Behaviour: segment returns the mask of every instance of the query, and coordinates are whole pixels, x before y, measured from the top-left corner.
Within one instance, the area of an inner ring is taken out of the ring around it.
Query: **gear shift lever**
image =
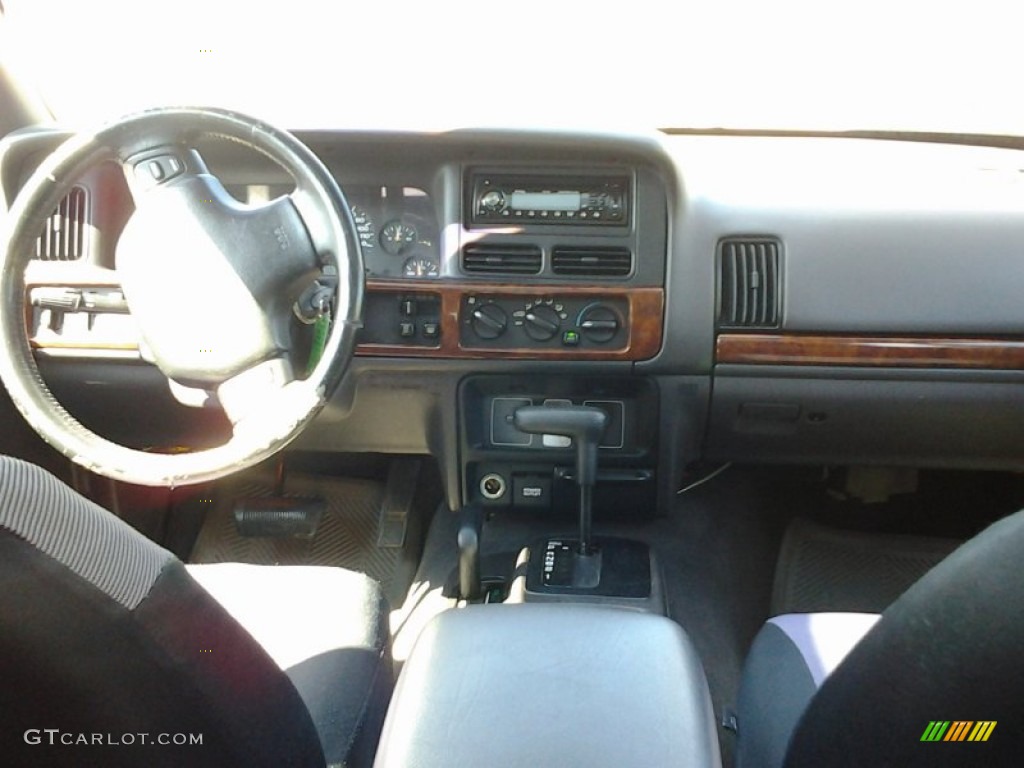
[[[576,440],[576,478],[579,488],[579,542],[561,536],[541,540],[525,551],[526,574],[522,584],[524,599],[543,601],[577,599],[584,596],[623,601],[630,605],[664,606],[660,591],[656,591],[656,568],[652,554],[646,543],[608,536],[591,539],[592,496],[597,474],[598,447],[608,421],[606,413],[598,408],[569,405],[527,406],[514,410],[513,423],[517,429],[525,433],[561,435]]]
[[[591,554],[592,493],[597,474],[598,444],[607,424],[607,416],[604,411],[594,407],[568,405],[564,406],[529,406],[518,408],[514,413],[514,425],[522,432],[537,434],[552,434],[573,438],[576,446],[576,478],[580,491],[579,523],[580,531],[578,555],[584,557]]]

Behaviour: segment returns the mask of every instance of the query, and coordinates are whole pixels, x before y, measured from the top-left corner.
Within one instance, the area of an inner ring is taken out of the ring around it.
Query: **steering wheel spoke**
[[[231,112],[196,107],[144,111],[71,139],[41,165],[22,190],[11,209],[2,245],[3,305],[0,309],[0,373],[16,405],[42,436],[73,460],[109,477],[146,485],[178,485],[208,481],[254,464],[283,447],[313,418],[340,380],[351,357],[362,312],[363,267],[350,212],[341,190],[323,164],[294,137],[256,120]],[[24,316],[24,273],[39,226],[74,180],[99,159],[120,159],[137,207],[118,241],[117,268],[126,299],[156,364],[171,380],[190,387],[216,391],[236,429],[225,446],[192,454],[157,457],[114,444],[88,430],[57,404],[38,371],[27,338]],[[276,161],[295,179],[296,193],[258,206],[234,200],[194,148],[207,137],[233,140]],[[291,366],[293,307],[318,282],[317,303],[330,305],[333,321],[319,360],[306,377],[297,380]]]
[[[292,366],[287,357],[283,356],[259,362],[220,384],[216,389],[218,400],[232,423],[236,425],[248,419],[250,420],[275,415],[267,411],[266,404],[274,400],[281,390],[294,381],[295,377]]]

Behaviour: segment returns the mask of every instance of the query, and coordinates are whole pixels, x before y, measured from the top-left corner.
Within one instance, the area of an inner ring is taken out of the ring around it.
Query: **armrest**
[[[581,766],[678,765],[718,768],[720,760],[716,731],[705,675],[691,643],[679,625],[663,617],[619,608],[568,604],[471,606],[439,615],[423,630],[403,670],[387,717],[375,765],[379,768],[403,766],[461,768],[537,765]]]

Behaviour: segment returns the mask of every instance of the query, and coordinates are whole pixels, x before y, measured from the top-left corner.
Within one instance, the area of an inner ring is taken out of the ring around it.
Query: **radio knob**
[[[582,334],[590,341],[596,343],[605,343],[613,339],[621,325],[618,314],[608,306],[597,304],[585,310],[581,318],[580,327]]]
[[[480,199],[480,204],[485,211],[493,213],[502,211],[506,204],[505,194],[498,190],[490,190],[482,195]]]
[[[507,328],[508,322],[508,315],[501,306],[491,303],[479,305],[471,311],[471,327],[479,338],[487,340],[495,339],[501,336]]]
[[[554,309],[545,305],[538,305],[527,311],[524,318],[524,330],[530,338],[536,341],[547,341],[554,337],[560,329],[560,317]]]

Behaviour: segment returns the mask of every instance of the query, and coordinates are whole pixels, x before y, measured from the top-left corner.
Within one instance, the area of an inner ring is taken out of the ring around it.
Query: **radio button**
[[[482,195],[480,199],[480,205],[485,211],[492,212],[502,211],[505,207],[506,201],[504,193],[498,190],[490,190]]]

